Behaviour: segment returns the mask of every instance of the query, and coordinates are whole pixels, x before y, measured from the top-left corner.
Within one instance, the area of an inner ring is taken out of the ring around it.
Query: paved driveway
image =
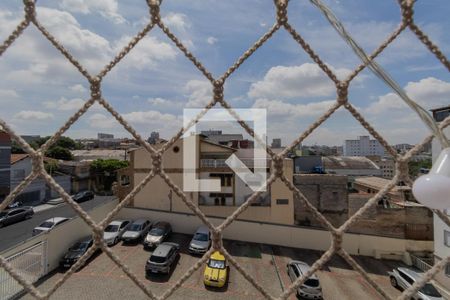
[[[311,264],[321,256],[322,252],[303,249],[298,249],[247,243],[235,241],[224,241],[225,247],[248,272],[272,295],[277,296],[290,284],[290,280],[286,273],[286,264],[292,259],[301,260]],[[145,295],[105,254],[101,253],[91,260],[88,265],[74,275],[62,286],[58,290],[51,299],[93,299],[97,300],[126,299],[148,299]],[[159,296],[174,284],[199,258],[189,255],[186,250],[190,239],[188,235],[174,234],[169,240],[180,243],[182,249],[180,258],[172,272],[167,276],[154,276],[146,278],[144,270],[145,263],[151,253],[142,249],[142,245],[127,246],[119,244],[112,248],[138,277],[148,285]],[[335,257],[318,273],[325,299],[381,299],[356,271],[352,270],[340,257]],[[263,299],[262,295],[231,265],[230,270],[229,284],[220,290],[207,288],[203,284],[203,273],[204,267],[202,265],[169,299]],[[393,297],[399,295],[399,291],[391,287],[386,272],[400,263],[391,261],[381,261],[365,257],[354,257],[374,279]],[[49,289],[64,273],[56,272],[41,282],[39,289],[44,290]],[[23,299],[33,299],[27,294]],[[289,299],[295,299],[294,295]]]

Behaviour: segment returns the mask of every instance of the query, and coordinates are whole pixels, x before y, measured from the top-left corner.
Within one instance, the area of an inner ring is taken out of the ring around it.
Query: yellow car
[[[219,287],[219,288],[224,286],[228,278],[228,268],[225,257],[218,251],[215,251],[207,262],[204,273],[204,284],[207,286]]]

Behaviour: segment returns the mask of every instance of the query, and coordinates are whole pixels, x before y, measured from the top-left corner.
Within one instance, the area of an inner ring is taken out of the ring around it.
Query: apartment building
[[[439,261],[450,254],[450,227],[445,224],[440,218],[434,215],[434,254],[435,262]],[[448,289],[450,289],[450,263],[446,265],[443,271],[436,275],[435,280],[439,281],[443,285]],[[431,110],[434,118],[437,122],[441,122],[446,118],[450,116],[450,106],[439,108]],[[438,140],[433,138],[432,147],[432,157],[433,163],[437,158],[442,148]],[[447,127],[444,131],[448,139],[450,136],[450,127]],[[446,214],[450,216],[450,207],[446,210]]]
[[[391,179],[394,177],[395,173],[395,160],[392,158],[385,158],[378,156],[369,156],[367,157],[371,160],[380,168],[381,172],[381,177],[387,179]]]
[[[191,156],[194,162],[196,178],[201,179],[220,179],[220,192],[186,192],[189,199],[194,203],[208,216],[226,217],[233,213],[236,209],[250,197],[253,192],[224,162],[231,154],[235,154],[248,168],[253,169],[252,149],[235,149],[212,141],[201,135],[187,137],[191,142],[195,143],[197,151]],[[277,179],[247,210],[240,215],[238,219],[262,222],[294,225],[294,206],[292,193],[281,180]],[[135,196],[130,205],[134,207],[183,213],[192,212],[160,176],[156,176]],[[129,152],[130,160],[130,169],[120,171],[118,175],[120,179],[117,188],[118,195],[124,195],[145,178],[151,170],[152,162],[151,156],[143,147]],[[165,172],[177,186],[183,188],[183,141],[181,138],[163,154],[163,168]],[[292,181],[293,173],[293,164],[291,159],[285,159],[284,164],[284,174]],[[266,171],[269,175],[271,164],[268,158]],[[162,145],[154,145],[158,148]],[[126,180],[127,176],[132,177]]]
[[[0,130],[0,202],[2,202],[5,197],[9,194],[10,190],[10,166],[11,144],[11,140],[9,134]]]
[[[385,156],[385,150],[378,140],[372,139],[368,136],[359,136],[359,138],[355,140],[345,140],[343,152],[344,152],[344,156],[367,156],[372,155]]]

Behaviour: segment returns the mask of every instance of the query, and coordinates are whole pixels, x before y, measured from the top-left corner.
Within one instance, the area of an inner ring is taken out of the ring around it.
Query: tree
[[[127,167],[130,163],[128,161],[124,161],[113,159],[98,159],[93,161],[91,165],[91,170],[94,174],[96,178],[96,181],[99,185],[98,189],[105,191],[110,192],[112,187],[113,182],[115,182],[117,177],[117,170]]]
[[[67,149],[60,146],[53,146],[46,152],[46,156],[51,158],[65,160],[73,160],[73,157],[70,151],[70,150]]]

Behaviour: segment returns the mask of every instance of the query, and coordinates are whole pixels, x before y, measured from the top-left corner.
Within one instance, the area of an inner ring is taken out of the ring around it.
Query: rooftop
[[[351,156],[325,156],[321,158],[325,169],[380,169],[377,165],[369,159],[365,157]]]
[[[10,161],[11,165],[16,163],[30,156],[27,154],[11,154]]]

